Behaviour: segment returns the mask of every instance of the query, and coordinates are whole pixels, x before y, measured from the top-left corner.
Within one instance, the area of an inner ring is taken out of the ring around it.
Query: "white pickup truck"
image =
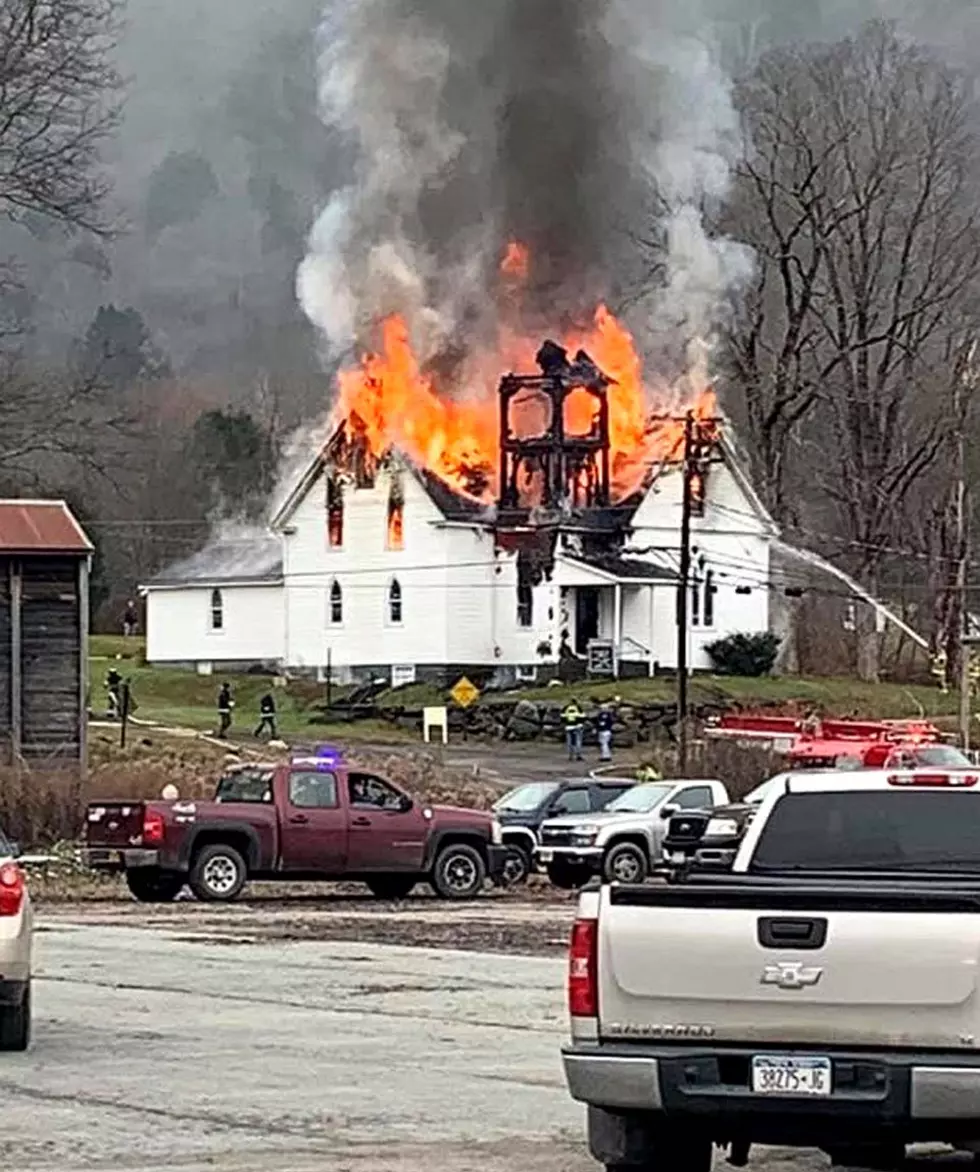
[[[980,773],[920,771],[790,775],[767,795],[739,849],[731,874],[672,885],[608,886],[583,892],[570,948],[568,989],[572,1041],[562,1054],[572,1097],[588,1105],[590,1150],[609,1172],[708,1172],[714,1146],[729,1148],[729,1162],[744,1166],[755,1143],[822,1148],[837,1165],[896,1168],[908,1143],[943,1142],[966,1151],[980,1151]]]

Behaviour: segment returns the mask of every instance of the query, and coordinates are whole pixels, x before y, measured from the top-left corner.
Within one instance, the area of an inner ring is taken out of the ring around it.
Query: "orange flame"
[[[533,373],[537,342],[502,331],[496,353],[471,356],[467,386],[449,395],[440,393],[432,378],[423,371],[411,343],[408,324],[397,314],[382,321],[378,351],[363,355],[359,366],[339,373],[335,425],[356,415],[369,449],[376,458],[394,448],[461,494],[490,504],[496,495],[499,457],[499,423],[496,381],[506,369]],[[561,337],[561,343],[571,355],[583,348],[612,381],[608,393],[613,499],[622,499],[640,488],[654,465],[679,458],[684,434],[684,422],[676,417],[679,394],[667,388],[653,394],[644,384],[642,365],[631,334],[604,305],[598,305],[590,328]],[[594,427],[597,400],[583,389],[570,394],[565,403],[567,433],[585,435]],[[501,264],[501,274],[515,283],[527,279],[530,255],[523,245],[511,242]],[[714,393],[706,389],[693,407],[700,418],[710,418],[715,412]],[[531,404],[521,427],[534,435],[546,422]]]

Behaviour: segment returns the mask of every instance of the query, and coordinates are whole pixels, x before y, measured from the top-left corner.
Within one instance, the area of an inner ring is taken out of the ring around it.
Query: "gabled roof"
[[[146,583],[141,589],[161,589],[181,587],[203,587],[235,585],[275,585],[283,582],[283,564],[281,542],[272,534],[239,539],[214,542],[200,551],[171,565]]]
[[[64,500],[28,500],[0,499],[0,552],[8,554],[60,554],[87,555],[93,552],[94,547],[68,507]]]
[[[401,455],[405,468],[416,478],[436,507],[446,520],[478,522],[487,518],[488,506],[454,492],[446,483],[430,472],[415,465],[405,457]],[[279,530],[288,523],[319,477],[327,461],[324,452],[320,451],[313,456],[271,519],[270,525],[273,530]]]

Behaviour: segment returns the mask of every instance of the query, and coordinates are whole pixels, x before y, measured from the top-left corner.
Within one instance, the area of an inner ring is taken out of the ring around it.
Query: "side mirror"
[[[413,807],[413,800],[407,795],[402,795],[396,807],[397,811],[401,813],[408,813]]]
[[[21,857],[23,852],[20,842],[10,841],[8,843],[11,858],[17,859]]]
[[[680,812],[680,806],[675,804],[667,804],[661,808],[660,815],[661,819],[667,820],[676,814]]]

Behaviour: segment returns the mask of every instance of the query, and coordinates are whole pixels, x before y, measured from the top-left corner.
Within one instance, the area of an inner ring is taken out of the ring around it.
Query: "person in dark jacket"
[[[609,705],[603,705],[596,718],[596,724],[601,761],[612,761],[612,742],[614,722],[613,713]]]
[[[122,677],[116,668],[112,667],[107,673],[105,680],[105,685],[108,701],[108,717],[113,720],[118,719],[121,715],[121,697]]]
[[[218,737],[224,738],[231,727],[234,701],[230,683],[224,682],[219,692],[217,705],[219,720]]]
[[[271,693],[267,693],[260,699],[260,721],[254,734],[257,739],[261,737],[264,731],[268,731],[270,740],[277,740],[276,709],[274,698]]]

